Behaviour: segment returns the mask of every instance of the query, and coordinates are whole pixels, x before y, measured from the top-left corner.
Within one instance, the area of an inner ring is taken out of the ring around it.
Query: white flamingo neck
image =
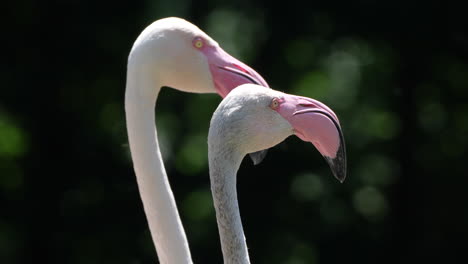
[[[177,209],[174,197],[167,177],[158,143],[155,122],[155,104],[161,86],[147,74],[136,69],[129,64],[125,98],[125,105],[127,128],[130,148],[139,189],[145,212],[160,263],[167,264],[186,264],[192,262],[187,240]]]
[[[250,263],[245,236],[242,225],[238,203],[236,187],[236,175],[243,157],[237,153],[230,152],[223,148],[224,151],[216,151],[210,147],[209,153],[210,165],[210,171],[211,187],[214,203],[221,242],[224,261],[225,264],[246,264]]]

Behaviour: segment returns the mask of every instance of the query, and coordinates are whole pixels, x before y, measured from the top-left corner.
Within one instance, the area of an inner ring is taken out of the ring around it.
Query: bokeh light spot
[[[304,174],[295,177],[291,185],[291,193],[297,200],[302,201],[311,201],[319,199],[323,195],[324,191],[324,185],[321,179],[317,175],[313,174]]]
[[[21,157],[27,150],[27,145],[25,132],[20,128],[16,126],[13,122],[9,120],[6,115],[0,113],[0,157],[10,158],[14,158]]]
[[[321,100],[326,96],[331,86],[329,77],[323,72],[319,71],[312,71],[307,74],[302,78],[298,82],[294,87],[293,93],[296,94]]]
[[[203,170],[207,168],[208,160],[207,155],[208,151],[207,146],[206,134],[195,134],[197,135],[192,135],[186,138],[182,146],[177,155],[176,160],[176,166],[178,170],[184,173],[189,174],[194,174],[202,172]]]
[[[263,30],[262,16],[261,11],[257,12],[255,16],[247,15],[231,9],[226,9],[220,8],[214,10],[207,18],[206,32],[214,39],[229,53],[235,57],[240,59],[245,62],[249,62],[256,54],[257,49],[259,48],[264,36],[267,31]],[[251,44],[255,42],[255,46]]]
[[[300,39],[292,40],[289,44],[285,49],[285,58],[289,65],[297,69],[301,69],[310,64],[314,61],[314,44],[308,41]]]
[[[17,190],[21,187],[22,187],[24,181],[24,177],[22,169],[14,162],[4,162],[0,161],[0,170],[2,173],[0,179],[0,190],[5,191],[13,191]]]
[[[335,198],[325,199],[321,202],[320,207],[320,214],[323,221],[331,226],[336,226],[345,225],[347,221],[350,221],[349,217],[349,213],[344,202],[342,200]]]
[[[446,113],[442,106],[437,102],[431,102],[422,104],[418,112],[418,117],[420,125],[426,133],[435,133],[440,132],[443,128],[445,124],[446,120]]]
[[[292,249],[292,250],[291,254],[285,263],[288,264],[311,264],[318,263],[318,254],[316,249],[312,246],[302,243],[296,243]]]
[[[388,204],[386,199],[384,195],[377,189],[371,186],[367,186],[362,188],[355,193],[353,199],[353,203],[355,208],[362,216],[371,221],[378,220],[382,219],[386,214],[388,209]]]
[[[187,198],[183,202],[183,209],[186,214],[185,214],[190,220],[197,221],[202,221],[212,217],[214,217],[214,210],[212,198],[211,193],[208,189],[199,189],[188,194]]]
[[[400,121],[397,117],[395,113],[388,111],[375,109],[364,107],[362,109],[355,111],[356,113],[354,116],[355,120],[352,125],[353,129],[357,132],[362,135],[379,140],[388,140],[394,138],[399,135],[400,129]]]
[[[385,156],[376,154],[362,157],[357,170],[357,174],[362,181],[367,185],[373,185],[386,186],[392,184],[396,180],[399,170],[398,165],[396,162]]]

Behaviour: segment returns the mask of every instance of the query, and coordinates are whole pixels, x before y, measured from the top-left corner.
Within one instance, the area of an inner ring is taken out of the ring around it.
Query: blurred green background
[[[256,167],[246,158],[238,174],[238,186],[241,211],[252,263],[416,263],[433,260],[446,263],[466,257],[468,246],[467,174],[468,120],[468,32],[465,8],[448,1],[308,1],[231,1],[145,0],[141,1],[13,1],[3,4],[2,46],[0,114],[0,263],[155,263],[156,257],[139,196],[128,149],[123,108],[127,57],[133,42],[142,30],[154,20],[168,16],[179,16],[191,21],[218,41],[225,50],[255,68],[274,89],[318,99],[333,108],[340,118],[346,139],[348,156],[348,179],[341,185],[334,179],[326,163],[313,146],[292,137],[270,150],[264,162]],[[211,115],[221,99],[216,95],[188,94],[165,88],[161,93],[157,105],[159,135],[166,166],[189,241],[195,263],[223,263],[209,185],[206,139]]]

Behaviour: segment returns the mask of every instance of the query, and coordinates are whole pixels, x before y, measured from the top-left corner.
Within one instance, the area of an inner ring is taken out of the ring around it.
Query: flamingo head
[[[312,143],[327,161],[334,175],[342,183],[346,176],[346,156],[344,139],[339,121],[335,113],[323,103],[313,99],[284,93],[256,85],[245,84],[232,91],[219,105],[212,118],[208,141],[210,153],[220,147],[241,155],[273,147],[291,135],[295,135],[304,141]]]
[[[159,85],[172,87],[186,92],[207,93],[217,93],[224,98],[232,89],[242,84],[251,83],[268,86],[264,79],[250,67],[230,55],[221,48],[219,44],[196,26],[185,20],[179,18],[171,17],[158,20],[146,28],[140,35],[135,42],[129,57],[129,67],[137,66],[139,71],[144,71],[157,80]]]

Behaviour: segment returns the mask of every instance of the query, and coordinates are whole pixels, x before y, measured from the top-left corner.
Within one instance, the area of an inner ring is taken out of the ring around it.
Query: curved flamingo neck
[[[164,264],[170,263],[183,264],[192,263],[191,257],[185,232],[180,219],[173,194],[167,177],[158,143],[155,122],[155,106],[161,85],[146,72],[129,63],[128,67],[125,100],[126,119],[129,143],[140,194],[151,233],[160,262]]]
[[[242,225],[237,197],[236,184],[236,175],[241,162],[244,155],[231,151],[227,148],[213,145],[209,143],[209,151],[211,187],[214,203],[221,242],[223,256],[225,264],[248,264],[250,263],[245,236]]]

